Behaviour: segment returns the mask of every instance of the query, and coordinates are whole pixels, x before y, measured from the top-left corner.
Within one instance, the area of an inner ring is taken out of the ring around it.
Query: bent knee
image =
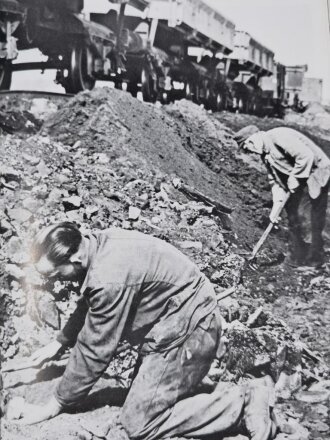
[[[124,407],[121,416],[121,424],[126,432],[129,438],[133,440],[137,439],[142,438],[143,433],[146,424],[143,421],[141,416],[135,412],[133,411],[127,411]]]

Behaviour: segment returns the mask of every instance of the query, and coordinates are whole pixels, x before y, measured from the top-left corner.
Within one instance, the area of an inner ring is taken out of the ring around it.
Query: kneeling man
[[[67,367],[62,378],[48,404],[42,407],[29,405],[29,410],[23,416],[22,423],[35,423],[51,418],[82,401],[108,366],[121,339],[125,339],[135,344],[140,343],[139,367],[134,378],[122,411],[122,423],[130,439],[142,439],[149,440],[171,437],[201,438],[214,433],[224,434],[238,426],[243,419],[249,436],[255,440],[267,440],[273,437],[273,428],[270,416],[268,388],[264,385],[251,384],[242,386],[220,383],[211,394],[201,393],[198,388],[217,354],[221,333],[220,318],[214,290],[210,282],[190,260],[173,246],[157,238],[134,231],[110,229],[84,236],[73,223],[61,223],[44,228],[35,239],[34,258],[37,270],[46,277],[59,277],[63,279],[81,280],[82,300],[55,342],[50,344],[39,351],[39,360],[44,361],[54,357],[63,346],[73,346]]]

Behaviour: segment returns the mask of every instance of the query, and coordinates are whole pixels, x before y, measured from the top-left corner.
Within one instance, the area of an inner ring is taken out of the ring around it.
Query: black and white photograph
[[[0,0],[0,440],[330,440],[330,181],[330,0]]]

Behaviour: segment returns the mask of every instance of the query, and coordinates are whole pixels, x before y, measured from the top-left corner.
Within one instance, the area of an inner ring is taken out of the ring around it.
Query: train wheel
[[[65,85],[65,89],[67,93],[77,93],[84,90],[90,90],[94,88],[96,80],[91,73],[93,69],[94,59],[91,49],[87,46],[78,45],[74,46],[71,52],[69,71],[66,81]]]
[[[5,60],[1,60],[0,63],[0,90],[9,90],[11,85],[12,78],[12,74],[11,61]]]
[[[129,81],[127,85],[127,92],[132,93],[130,94],[134,97],[137,97],[138,90],[138,86],[136,82],[133,81]]]
[[[141,74],[141,88],[143,99],[144,101],[149,102],[155,102],[157,98],[157,93],[154,87],[154,81],[152,77],[147,71],[147,69],[143,68]]]

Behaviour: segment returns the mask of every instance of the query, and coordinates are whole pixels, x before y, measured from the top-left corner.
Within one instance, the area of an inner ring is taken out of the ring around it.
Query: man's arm
[[[289,177],[293,177],[293,178],[298,180],[298,186],[299,184],[299,179],[307,179],[310,175],[312,168],[314,160],[314,154],[312,150],[299,138],[299,133],[288,136],[287,138],[279,134],[272,134],[272,136],[274,143],[290,156],[294,161],[292,170]]]
[[[90,292],[90,307],[87,313],[85,323],[78,337],[77,342],[72,351],[64,374],[53,396],[45,406],[25,404],[32,410],[33,415],[26,411],[19,423],[26,424],[38,423],[53,417],[60,413],[63,408],[75,406],[84,398],[107,367],[121,338],[136,292],[140,289],[140,284],[129,286],[118,284],[110,284]]]
[[[77,302],[76,308],[72,314],[69,318],[66,324],[62,330],[58,334],[56,340],[64,346],[69,347],[73,347],[77,339],[78,335],[82,328],[85,322],[86,316],[88,309],[88,305],[86,301],[85,297],[81,297]]]
[[[283,202],[285,198],[287,193],[283,187],[277,182],[276,181],[274,177],[269,173],[268,175],[268,179],[271,186],[271,190],[272,194],[273,204],[271,212],[269,216],[271,222],[276,223],[278,222],[279,218],[275,218],[279,208]]]
[[[84,324],[88,307],[85,297],[78,300],[76,310],[73,312],[64,328],[58,333],[56,340],[39,349],[32,354],[28,360],[34,368],[41,367],[44,363],[53,359],[60,351],[64,347],[72,347],[75,343],[79,333]]]
[[[64,374],[55,392],[55,397],[61,406],[65,407],[74,406],[84,398],[107,367],[121,339],[134,298],[140,287],[140,284],[129,286],[119,283],[110,283],[105,286],[93,289],[88,295],[90,299],[90,307],[87,313],[85,323],[78,337],[77,342],[72,351]]]

